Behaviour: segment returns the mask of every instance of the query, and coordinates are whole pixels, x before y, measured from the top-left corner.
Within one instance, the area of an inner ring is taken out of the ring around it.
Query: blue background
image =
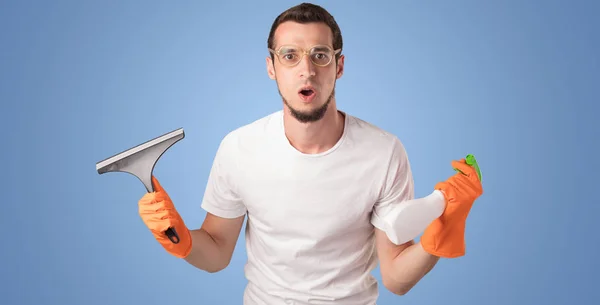
[[[127,174],[97,175],[95,162],[181,126],[187,136],[162,157],[154,170],[190,227],[199,228],[205,214],[199,204],[218,142],[229,131],[282,108],[275,83],[267,77],[265,63],[267,34],[274,18],[296,1],[207,2],[191,1],[1,1],[0,6],[0,86],[2,146],[2,239],[0,255],[0,304],[48,304],[240,304],[245,282],[243,272],[245,260],[244,237],[240,238],[230,267],[213,275],[198,270],[164,252],[137,215],[137,200],[146,192],[138,180]],[[408,294],[400,298],[382,288],[379,304],[598,304],[598,229],[594,221],[598,214],[599,126],[593,121],[598,111],[599,60],[598,1],[373,1],[318,1],[335,16],[343,31],[346,71],[337,86],[339,108],[397,134],[406,146],[414,172],[417,196],[429,194],[434,184],[452,174],[449,161],[473,152],[482,166],[485,192],[472,211],[467,225],[467,256],[443,261]]]

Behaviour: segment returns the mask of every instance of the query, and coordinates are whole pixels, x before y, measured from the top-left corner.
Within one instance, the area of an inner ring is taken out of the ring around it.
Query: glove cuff
[[[442,216],[431,223],[425,231],[420,240],[421,245],[425,251],[433,255],[446,258],[456,258],[465,255],[466,250],[465,233],[466,219],[453,219],[451,222],[442,215]]]

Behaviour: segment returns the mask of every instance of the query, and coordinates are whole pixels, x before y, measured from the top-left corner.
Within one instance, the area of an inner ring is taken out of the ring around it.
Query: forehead
[[[332,32],[326,24],[321,22],[317,23],[309,23],[301,24],[290,20],[279,25],[274,35],[276,48],[282,45],[296,45],[302,47],[310,47],[316,45],[325,45],[332,46]]]

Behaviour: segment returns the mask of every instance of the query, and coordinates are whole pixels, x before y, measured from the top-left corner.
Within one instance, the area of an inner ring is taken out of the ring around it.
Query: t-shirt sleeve
[[[395,207],[405,201],[414,199],[414,183],[410,165],[406,151],[399,139],[394,138],[385,178],[379,199],[374,206],[371,218],[371,223],[378,229],[385,230],[385,225],[381,217],[385,215]]]
[[[236,189],[235,176],[237,172],[237,166],[235,152],[235,144],[233,143],[230,135],[227,135],[221,142],[217,151],[210,171],[201,206],[206,211],[217,216],[225,218],[235,218],[244,215],[247,211],[242,199]]]

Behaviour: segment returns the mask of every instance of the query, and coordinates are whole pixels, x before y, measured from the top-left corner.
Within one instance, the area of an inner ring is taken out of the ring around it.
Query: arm
[[[207,191],[203,207],[209,206],[211,210],[215,210],[225,217],[216,216],[212,213],[207,213],[201,228],[194,230],[189,230],[166,191],[162,187],[154,175],[153,178],[154,192],[145,194],[138,202],[140,216],[153,235],[166,251],[178,258],[183,258],[193,266],[211,273],[220,271],[228,265],[232,256],[244,219],[245,214],[237,211],[227,213],[218,209],[232,202],[224,201],[217,201],[222,204],[216,208],[209,203],[212,199],[217,198],[214,191]],[[179,234],[180,242],[173,242],[163,233],[167,228],[172,228]],[[210,182],[209,185],[215,182]]]
[[[397,295],[404,295],[411,289],[427,274],[431,271],[438,262],[439,258],[428,253],[423,249],[420,243],[415,243],[411,241],[401,245],[396,245],[390,241],[385,232],[375,228],[376,245],[380,263],[380,268],[383,284],[388,290]]]
[[[394,139],[386,170],[387,174],[383,183],[380,197],[374,207],[371,221],[375,228],[375,239],[383,285],[391,292],[398,295],[404,295],[414,286],[436,265],[438,258],[425,252],[420,244],[416,244],[411,240],[407,242],[397,241],[403,243],[398,245],[394,243],[386,233],[386,230],[390,232],[397,231],[394,225],[397,221],[397,214],[403,203],[414,199],[414,183],[408,157],[404,148],[398,139]],[[396,236],[396,239],[406,240],[405,238]],[[404,221],[399,225],[405,225]],[[405,229],[413,229],[409,227]]]
[[[412,194],[408,183],[396,178],[392,184],[392,191],[376,207],[374,215],[374,224],[379,226],[376,230],[376,246],[379,254],[383,281],[386,288],[395,294],[402,295],[406,293],[434,268],[440,257],[453,258],[464,255],[465,251],[464,233],[465,229],[465,221],[474,202],[483,192],[477,169],[472,167],[463,160],[453,161],[452,166],[460,172],[445,181],[437,184],[435,188],[442,196],[429,196],[423,199],[420,204],[427,205],[429,201],[443,200],[446,207],[442,214],[427,226],[418,245],[412,241],[396,246],[385,231],[386,222],[376,215],[380,213],[385,218],[384,212],[397,211],[396,208],[409,201],[413,197],[399,194]],[[405,171],[397,171],[394,177],[405,176],[407,161],[403,161]],[[395,222],[398,218],[392,217],[390,221]],[[406,223],[402,222],[397,225]]]
[[[190,232],[193,240],[191,251],[185,261],[202,270],[213,273],[222,270],[228,266],[232,257],[244,220],[247,211],[242,198],[239,194],[236,181],[238,170],[236,159],[236,146],[232,144],[232,135],[228,135],[222,141],[218,149],[210,171],[201,206],[207,213],[201,228]]]
[[[244,216],[229,219],[216,216],[208,212],[201,228],[190,231],[192,242],[192,249],[189,255],[184,259],[189,263],[199,269],[212,273],[220,271],[224,269],[228,266],[233,254],[244,220]]]

